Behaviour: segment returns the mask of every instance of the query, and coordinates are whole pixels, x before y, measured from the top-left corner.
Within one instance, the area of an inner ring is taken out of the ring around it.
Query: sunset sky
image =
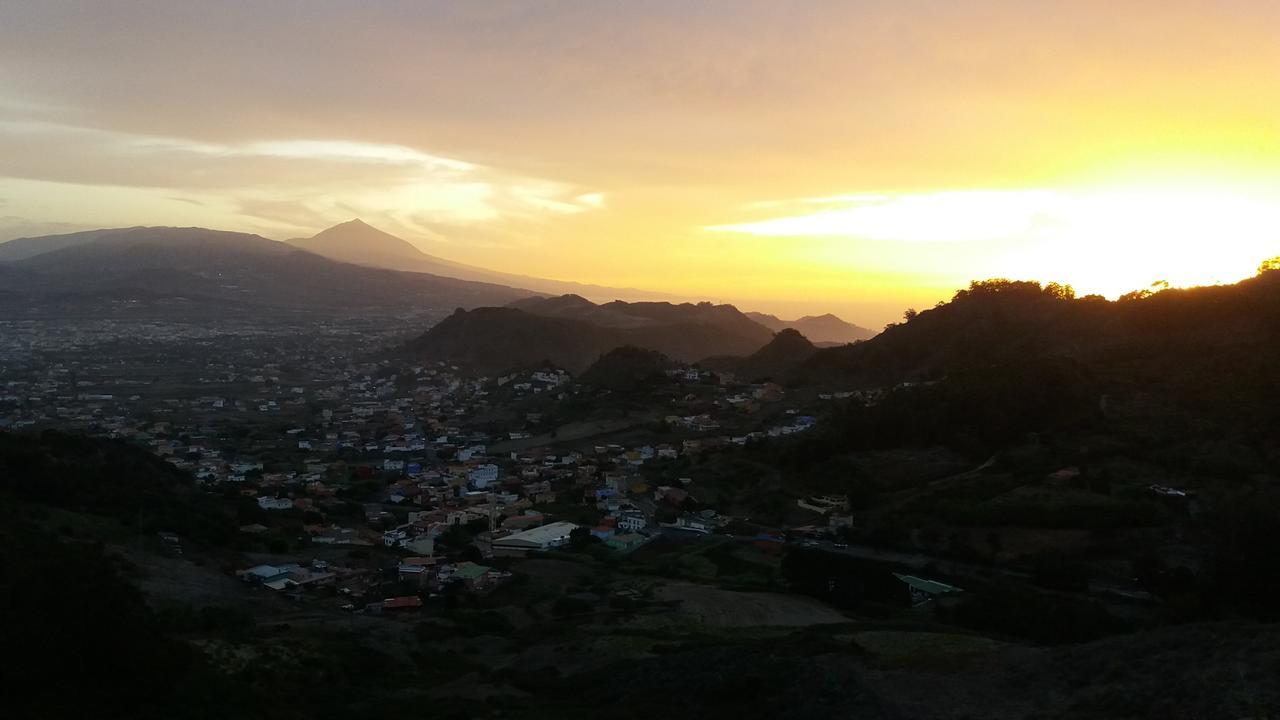
[[[445,258],[503,271],[715,298],[786,315],[831,311],[865,325],[883,325],[909,306],[930,306],[973,278],[1000,276],[1058,281],[1111,296],[1161,280],[1179,284],[1233,281],[1280,251],[1280,3],[1259,1],[869,2],[318,2],[39,2],[0,2],[0,239],[110,225],[199,225],[289,239],[357,216]]]

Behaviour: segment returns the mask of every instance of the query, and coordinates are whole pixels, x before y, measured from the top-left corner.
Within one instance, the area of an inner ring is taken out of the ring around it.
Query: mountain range
[[[386,270],[343,263],[256,235],[194,228],[137,227],[14,240],[0,245],[1,307],[58,312],[90,311],[105,301],[121,301],[137,305],[182,307],[185,311],[277,308],[297,310],[444,309],[500,304],[532,295],[532,291],[421,273]]]
[[[749,355],[772,341],[774,334],[730,305],[652,302],[629,303],[618,301],[598,305],[574,294],[552,298],[524,298],[506,307],[490,307],[458,311],[406,345],[402,352],[417,359],[448,362],[481,374],[493,374],[546,362],[576,373],[582,371],[610,350],[627,345],[654,351],[681,362],[693,362],[714,355]]]
[[[541,316],[577,318],[611,329],[689,321],[699,324],[736,324],[735,333],[768,342],[760,330],[794,326],[820,343],[847,343],[875,334],[827,314],[786,323],[772,315],[740,313],[730,305],[671,303],[659,293],[505,274],[426,255],[409,242],[355,219],[329,228],[310,237],[278,242],[258,235],[195,228],[149,227],[112,228],[16,239],[0,244],[0,308],[49,314],[92,311],[106,299],[141,307],[198,310],[267,307],[310,309],[377,308],[393,311],[501,306],[515,300],[557,293],[563,298],[544,304],[536,302],[516,308]],[[753,348],[732,343],[724,348],[697,345],[711,354],[750,352]],[[695,306],[699,317],[677,318]],[[616,301],[596,306],[587,297]]]
[[[599,327],[633,330],[678,325],[687,325],[719,330],[745,339],[747,343],[758,347],[771,339],[773,334],[732,305],[707,303],[634,302],[614,301],[598,305],[576,295],[565,295],[558,297],[530,297],[513,301],[510,306],[538,316],[581,320]]]
[[[618,288],[503,273],[451,261],[425,253],[412,244],[396,236],[373,227],[357,218],[322,231],[311,237],[287,240],[289,244],[339,261],[369,266],[413,271],[524,288],[549,295],[562,295],[569,299],[542,309],[538,314],[560,317],[560,305],[565,303],[620,300],[635,302],[674,300],[669,295],[630,288]],[[831,314],[803,317],[789,322],[767,313],[747,312],[746,317],[775,332],[788,328],[797,330],[815,343],[822,345],[845,344],[867,339],[876,335],[875,331],[845,321]],[[606,315],[610,312],[607,306],[596,315]]]
[[[847,344],[869,339],[875,336],[878,332],[845,321],[830,313],[816,316],[805,316],[793,321],[783,320],[774,315],[756,312],[746,312],[747,317],[776,332],[786,329],[796,330],[806,338],[817,344]]]

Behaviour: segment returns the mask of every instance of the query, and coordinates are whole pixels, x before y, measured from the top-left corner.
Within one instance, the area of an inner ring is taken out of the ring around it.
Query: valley
[[[1280,720],[1280,2],[764,2],[743,0],[488,2],[213,2],[190,0],[0,1],[0,720]]]
[[[999,693],[1006,717],[1044,717],[1043,693],[1085,682],[1095,689],[1053,716],[1124,717],[1125,698],[1177,695],[1173,684],[1125,674],[1094,678],[1090,666],[1116,667],[1154,642],[1172,664],[1209,652],[1210,663],[1259,652],[1257,668],[1274,664],[1275,562],[1265,551],[1277,422],[1272,396],[1278,277],[1267,271],[1236,286],[1169,292],[1110,303],[1026,284],[976,283],[947,303],[858,344],[820,348],[792,328],[772,332],[729,305],[592,302],[580,297],[532,298],[466,311],[407,304],[394,311],[265,308],[193,323],[161,314],[99,311],[81,316],[0,318],[0,468],[10,516],[7,531],[21,547],[50,536],[141,590],[142,618],[193,663],[180,683],[210,686],[229,674],[251,678],[241,696],[218,701],[236,710],[288,712],[252,688],[282,677],[293,707],[325,715],[323,696],[303,698],[300,662],[331,679],[345,653],[359,653],[379,666],[329,710],[434,704],[445,716],[548,717],[587,705],[603,689],[632,699],[614,715],[642,716],[660,686],[786,678],[803,695],[759,698],[779,718],[858,709],[867,716],[963,718]],[[1231,717],[1270,697],[1254,675],[1226,681],[1214,689],[1237,698],[1211,710],[1186,698],[1165,707],[1172,717]],[[1036,664],[1062,664],[1063,676],[1008,689]],[[952,701],[922,703],[907,688],[928,681]],[[755,697],[735,683],[724,697]]]

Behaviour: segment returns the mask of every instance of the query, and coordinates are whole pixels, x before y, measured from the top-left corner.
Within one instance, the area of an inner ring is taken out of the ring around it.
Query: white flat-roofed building
[[[502,551],[519,553],[523,553],[535,550],[545,550],[550,549],[568,544],[571,532],[577,528],[576,524],[568,522],[555,522],[492,540],[492,547],[495,553]]]

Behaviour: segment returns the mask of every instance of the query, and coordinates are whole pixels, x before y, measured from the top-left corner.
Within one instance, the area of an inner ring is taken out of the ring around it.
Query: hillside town
[[[395,341],[395,328],[330,322],[321,330],[302,325],[234,323],[201,327],[100,319],[58,322],[3,321],[6,341],[0,356],[0,428],[17,431],[59,428],[119,440],[148,449],[213,494],[252,500],[255,511],[240,531],[277,555],[294,554],[296,561],[246,567],[236,573],[248,583],[288,594],[336,586],[344,609],[378,611],[413,606],[380,595],[415,588],[424,596],[459,583],[472,593],[491,589],[510,575],[480,563],[488,557],[522,557],[590,538],[617,553],[628,553],[663,533],[710,534],[734,518],[695,500],[699,486],[694,476],[655,480],[654,465],[805,431],[817,421],[786,402],[786,391],[774,383],[751,384],[685,364],[667,370],[670,396],[624,418],[553,425],[545,421],[558,405],[580,398],[594,408],[612,403],[559,368],[542,368],[491,378],[471,376],[457,366],[395,362],[368,352],[370,345]],[[386,547],[398,558],[394,567],[346,566],[332,550]],[[824,517],[835,505],[808,506]]]
[[[1280,2],[597,2],[261,2],[48,0],[0,2],[0,720],[827,720],[1280,720],[1280,187]]]

